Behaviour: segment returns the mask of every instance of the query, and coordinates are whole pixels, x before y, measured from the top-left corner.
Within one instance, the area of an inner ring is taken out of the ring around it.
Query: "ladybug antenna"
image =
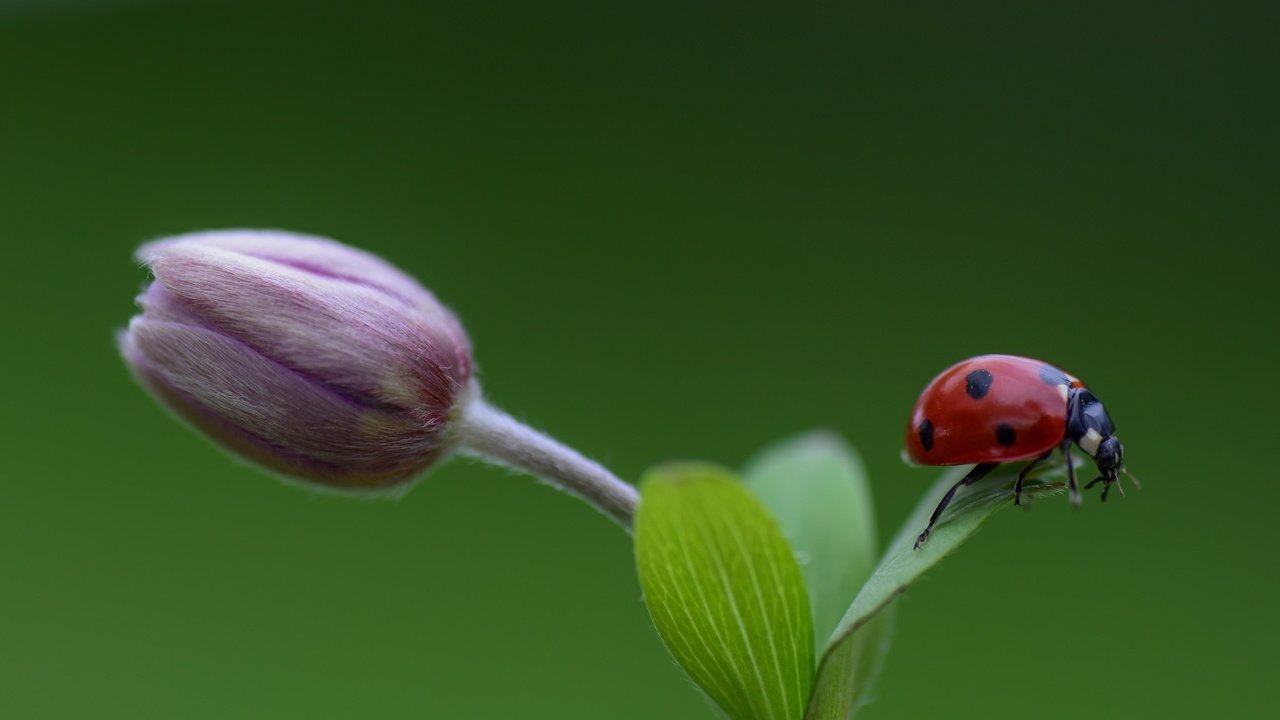
[[[1131,473],[1128,469],[1122,466],[1119,470],[1123,473],[1131,480],[1137,490],[1142,490],[1142,485],[1138,478]]]

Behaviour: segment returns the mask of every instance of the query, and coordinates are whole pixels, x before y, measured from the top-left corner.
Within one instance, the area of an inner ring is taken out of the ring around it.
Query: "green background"
[[[1109,407],[1146,491],[1073,512],[1061,497],[999,517],[901,601],[896,642],[868,718],[1260,717],[1273,709],[1276,641],[1276,421],[1280,122],[1274,4],[893,2],[891,9],[835,3],[581,2],[527,3],[37,2],[0,1],[0,217],[4,391],[0,501],[0,717],[14,718],[707,718],[713,715],[661,647],[640,600],[628,538],[603,517],[527,478],[458,460],[438,469],[398,503],[316,497],[238,464],[166,416],[129,378],[112,344],[145,277],[129,253],[147,238],[207,227],[280,227],[329,235],[380,253],[422,279],[467,322],[490,397],[632,480],[656,461],[693,457],[738,466],[769,440],[817,426],[837,429],[861,448],[877,495],[882,538],[887,538],[938,473],[903,467],[898,456],[905,417],[920,388],[949,362],[988,351],[1045,357],[1084,377]]]

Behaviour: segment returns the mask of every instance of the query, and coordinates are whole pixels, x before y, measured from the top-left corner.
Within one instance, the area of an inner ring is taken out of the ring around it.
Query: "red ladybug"
[[[1100,474],[1085,487],[1103,482],[1102,500],[1123,469],[1123,448],[1115,433],[1114,425],[1100,401],[1079,379],[1043,361],[1008,355],[984,355],[965,360],[943,371],[924,390],[915,405],[905,435],[907,456],[915,463],[934,466],[976,464],[969,473],[946,492],[914,546],[918,550],[959,487],[976,482],[1003,463],[1031,460],[1019,473],[1014,489],[1015,504],[1019,504],[1024,480],[1032,469],[1059,448],[1066,459],[1072,504],[1079,506],[1080,500],[1070,448],[1073,442],[1094,459]]]

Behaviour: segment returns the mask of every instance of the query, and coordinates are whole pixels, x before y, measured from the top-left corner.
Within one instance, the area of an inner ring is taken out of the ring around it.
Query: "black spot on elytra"
[[[1001,423],[996,428],[995,435],[998,442],[1005,447],[1011,447],[1016,441],[1016,431],[1012,426],[1006,423]]]
[[[993,381],[993,377],[991,373],[984,369],[978,369],[973,371],[966,376],[966,391],[969,396],[976,400],[984,398],[987,394]]]
[[[1040,379],[1045,383],[1051,385],[1070,385],[1070,380],[1063,371],[1049,365],[1045,365],[1040,368],[1039,373]]]
[[[934,444],[934,427],[930,420],[926,418],[920,425],[918,430],[921,443],[926,452],[930,451]]]

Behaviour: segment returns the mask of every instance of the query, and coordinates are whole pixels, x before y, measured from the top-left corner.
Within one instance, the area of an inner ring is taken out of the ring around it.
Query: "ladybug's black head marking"
[[[1124,448],[1116,436],[1114,424],[1098,398],[1088,388],[1072,388],[1068,395],[1067,437],[1094,458],[1100,475],[1088,484],[1086,488],[1100,482],[1104,484],[1101,499],[1105,501],[1110,485],[1118,483],[1119,474],[1126,471],[1123,465]]]
[[[993,377],[991,373],[984,369],[979,369],[971,372],[966,376],[966,391],[969,396],[976,400],[980,400],[986,396],[993,381]]]

